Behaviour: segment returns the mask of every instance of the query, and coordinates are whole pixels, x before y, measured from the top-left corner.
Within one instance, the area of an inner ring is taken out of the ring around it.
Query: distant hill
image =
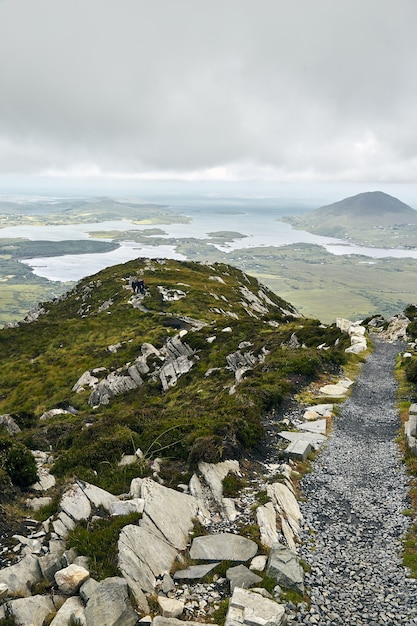
[[[319,208],[301,216],[294,216],[288,217],[283,220],[292,224],[295,228],[321,235],[334,237],[369,246],[412,248],[417,247],[417,211],[398,199],[380,191],[362,193]]]

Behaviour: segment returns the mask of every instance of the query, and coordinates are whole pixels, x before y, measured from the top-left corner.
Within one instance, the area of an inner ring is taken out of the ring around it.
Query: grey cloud
[[[417,149],[417,44],[414,34],[417,15],[416,0],[337,0],[227,0],[151,0],[14,0],[0,1],[0,171],[35,172],[50,169],[64,170],[89,164],[104,171],[123,172],[172,171],[185,172],[223,166],[255,174],[267,169],[272,176],[302,176],[307,172],[316,178],[374,176],[382,171],[389,178],[410,178]]]

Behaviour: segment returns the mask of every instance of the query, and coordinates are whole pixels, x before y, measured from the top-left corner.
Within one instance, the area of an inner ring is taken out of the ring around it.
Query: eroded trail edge
[[[377,341],[374,352],[367,360],[349,399],[343,405],[339,416],[334,422],[332,437],[313,465],[313,471],[303,479],[303,489],[306,500],[301,507],[306,522],[300,554],[311,567],[311,573],[305,577],[312,601],[310,609],[300,612],[297,619],[304,624],[337,625],[380,625],[417,624],[417,582],[409,577],[401,562],[401,537],[410,523],[402,513],[407,507],[407,478],[395,440],[400,420],[396,408],[396,384],[393,377],[393,369],[400,346]]]

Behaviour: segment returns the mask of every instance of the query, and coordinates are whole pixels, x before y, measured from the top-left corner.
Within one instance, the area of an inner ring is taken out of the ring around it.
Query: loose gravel
[[[408,577],[407,571],[401,564],[401,539],[410,522],[402,513],[407,507],[407,494],[408,482],[395,440],[399,426],[399,417],[395,408],[396,386],[392,373],[399,345],[377,342],[374,353],[368,358],[350,396],[341,408],[340,415],[335,419],[331,438],[314,463],[312,472],[302,480],[305,502],[300,505],[305,519],[300,555],[311,567],[311,572],[306,575],[307,590],[311,597],[311,607],[303,606],[292,618],[290,623],[352,626],[370,625],[374,626],[417,625],[417,581]]]

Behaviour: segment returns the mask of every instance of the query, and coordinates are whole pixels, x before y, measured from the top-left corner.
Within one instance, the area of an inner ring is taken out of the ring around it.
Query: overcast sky
[[[329,181],[417,182],[417,0],[0,0],[0,177],[105,179],[260,180],[292,182]]]

